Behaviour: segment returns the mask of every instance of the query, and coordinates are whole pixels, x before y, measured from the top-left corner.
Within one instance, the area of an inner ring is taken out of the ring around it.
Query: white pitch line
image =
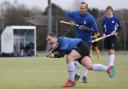
[[[0,73],[5,72],[20,72],[33,73],[39,72],[40,73],[65,73],[67,71],[60,71],[62,70],[54,71],[44,70],[40,71],[42,70],[37,71],[33,71],[29,70],[21,71],[9,70],[10,71],[2,70],[4,71],[0,70]]]

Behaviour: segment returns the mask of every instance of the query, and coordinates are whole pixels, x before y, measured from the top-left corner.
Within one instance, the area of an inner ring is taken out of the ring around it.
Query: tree
[[[39,14],[37,15],[41,14],[41,10],[37,8],[35,8],[35,7],[31,9],[27,8],[27,6],[23,4],[21,4],[13,5],[16,3],[12,4],[10,2],[6,1],[2,3],[1,9],[1,13],[4,20],[4,27],[10,25],[29,25],[28,21],[26,20],[31,18],[30,17],[34,16],[32,15],[36,15]]]
[[[58,32],[59,30],[59,34],[62,33],[61,23],[60,25],[59,21],[63,19],[64,19],[64,15],[65,11],[61,8],[55,4],[52,3],[52,25],[57,27],[56,28],[56,29],[54,29],[55,27],[54,26],[52,31],[56,33],[57,33],[56,30],[59,29]],[[48,7],[47,7],[42,14],[43,15],[47,15]]]
[[[19,4],[15,5],[10,3],[11,2],[5,1],[7,2],[3,2],[0,10],[2,11],[0,11],[1,13],[0,12],[3,22],[2,20],[3,25],[1,26],[5,26],[1,28],[3,29],[0,32],[2,32],[6,26],[11,25],[30,25],[29,22],[29,18],[30,20],[33,16],[40,15],[41,15],[41,10],[37,8],[35,8],[35,7],[31,9],[27,8],[27,6],[23,4]],[[41,44],[40,43],[37,39],[37,44]],[[40,28],[37,28],[37,31],[39,29],[40,31]],[[38,34],[37,35],[38,37]]]
[[[52,16],[59,16],[57,17],[62,16],[64,15],[64,10],[60,7],[55,4],[52,3]],[[42,12],[42,15],[47,15],[48,7]]]
[[[96,19],[97,19],[99,14],[99,10],[95,8],[90,9],[88,10],[95,18]]]

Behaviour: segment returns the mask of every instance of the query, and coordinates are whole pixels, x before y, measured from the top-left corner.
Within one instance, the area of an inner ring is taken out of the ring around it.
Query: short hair
[[[48,34],[48,36],[55,37],[56,37],[55,33],[53,32],[52,32]]]
[[[87,9],[88,9],[88,4],[86,2],[82,2],[79,4],[85,4]]]
[[[109,9],[111,9],[113,12],[113,10],[112,6],[107,6],[106,11]]]

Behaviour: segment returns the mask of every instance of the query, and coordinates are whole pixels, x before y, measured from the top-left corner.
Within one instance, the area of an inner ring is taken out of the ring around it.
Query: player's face
[[[106,12],[107,16],[110,17],[113,15],[113,11],[110,9],[109,8]]]
[[[81,4],[80,7],[80,14],[82,15],[86,13],[87,11],[87,9],[86,4]]]
[[[48,44],[49,44],[53,47],[56,43],[57,45],[57,38],[55,37],[47,36],[47,40]]]

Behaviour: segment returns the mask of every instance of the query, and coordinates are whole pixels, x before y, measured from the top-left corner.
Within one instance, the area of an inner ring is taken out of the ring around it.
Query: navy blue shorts
[[[117,44],[117,40],[116,36],[112,36],[105,38],[104,43],[104,48],[108,50],[111,49],[115,49]]]
[[[82,41],[76,46],[78,47],[74,49],[81,55],[81,57],[89,56],[90,52],[90,45],[83,41]]]

